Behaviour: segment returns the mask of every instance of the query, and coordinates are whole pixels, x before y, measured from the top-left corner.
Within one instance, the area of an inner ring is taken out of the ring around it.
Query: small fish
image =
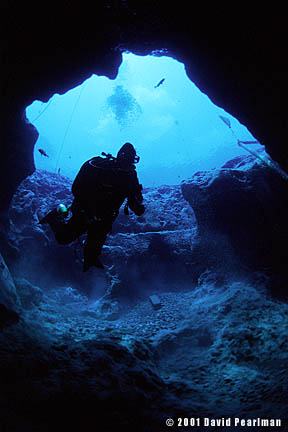
[[[38,150],[42,156],[49,157],[47,153],[42,149],[38,149]]]
[[[160,87],[158,86],[162,85],[165,80],[165,78],[161,79],[157,85],[153,87],[155,88]]]

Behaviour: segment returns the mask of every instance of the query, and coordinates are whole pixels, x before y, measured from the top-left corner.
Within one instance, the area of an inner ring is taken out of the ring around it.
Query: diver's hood
[[[120,149],[117,154],[117,161],[121,163],[121,162],[125,164],[130,165],[135,164],[139,162],[140,158],[136,153],[136,151],[134,147],[131,143],[125,143]]]

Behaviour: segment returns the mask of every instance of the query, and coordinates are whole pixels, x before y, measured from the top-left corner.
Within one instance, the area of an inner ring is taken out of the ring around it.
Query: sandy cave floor
[[[161,307],[158,311],[154,309],[147,294],[146,299],[142,299],[132,305],[125,305],[118,319],[108,319],[102,318],[96,306],[97,300],[92,301],[77,291],[70,287],[61,287],[50,291],[38,305],[26,312],[28,320],[35,321],[39,321],[53,336],[58,343],[63,343],[71,338],[76,341],[94,338],[105,332],[110,335],[118,336],[124,338],[144,338],[152,343],[154,337],[162,331],[175,330],[183,320],[189,316],[193,295],[188,292],[179,292],[155,293],[161,299]]]
[[[184,410],[192,404],[195,410],[205,407],[206,415],[232,416],[236,413],[243,416],[275,417],[276,413],[283,421],[287,416],[287,394],[288,390],[287,371],[288,324],[288,305],[272,299],[265,295],[264,291],[243,282],[234,282],[227,286],[219,287],[204,283],[190,291],[168,292],[157,293],[161,301],[162,309],[154,310],[148,296],[125,308],[119,318],[110,320],[100,318],[96,300],[92,302],[71,287],[64,287],[52,290],[42,298],[38,305],[26,311],[26,320],[33,322],[39,322],[54,339],[54,346],[65,347],[71,341],[80,341],[109,336],[132,351],[135,340],[148,346],[155,353],[159,374],[169,387],[174,395],[182,399]]]

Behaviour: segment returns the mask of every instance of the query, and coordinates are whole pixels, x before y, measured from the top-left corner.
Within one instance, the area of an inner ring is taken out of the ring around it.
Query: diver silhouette
[[[72,185],[72,191],[74,198],[72,205],[67,209],[65,205],[61,204],[50,212],[40,220],[39,224],[49,224],[58,243],[64,245],[71,243],[83,234],[88,233],[84,245],[84,260],[83,271],[86,271],[93,266],[104,269],[103,265],[99,258],[108,233],[112,230],[112,225],[119,213],[119,209],[127,198],[124,212],[128,215],[128,206],[138,217],[144,213],[145,209],[143,204],[142,187],[139,183],[135,165],[140,159],[131,143],[125,143],[118,152],[116,158],[110,154],[102,153],[104,157],[98,156],[86,161],[80,169]],[[72,216],[65,221],[71,210]]]

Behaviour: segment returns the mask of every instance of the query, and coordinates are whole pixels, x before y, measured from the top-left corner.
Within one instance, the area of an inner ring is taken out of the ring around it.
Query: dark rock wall
[[[1,250],[7,230],[7,211],[14,192],[21,181],[34,170],[33,149],[38,133],[25,122],[24,109],[35,99],[46,101],[55,93],[63,93],[81,83],[93,73],[115,78],[121,61],[121,52],[125,50],[144,55],[154,50],[166,49],[163,53],[184,62],[189,78],[217,104],[232,114],[248,127],[255,137],[263,143],[272,157],[288,170],[286,143],[287,56],[286,15],[279,5],[275,10],[271,4],[263,4],[255,11],[240,4],[223,5],[218,3],[200,6],[190,2],[180,3],[159,1],[108,0],[93,2],[93,9],[75,2],[59,2],[55,8],[49,3],[34,5],[16,2],[1,2],[0,13],[1,51],[1,107],[0,178]],[[213,347],[214,364],[220,368],[207,369],[209,377],[218,377],[216,381],[202,386],[203,373],[199,371],[199,360],[186,366],[181,348],[173,360],[180,378],[164,383],[144,349],[137,358],[111,339],[87,342],[76,346],[47,346],[39,348],[32,330],[20,322],[18,335],[13,327],[0,333],[1,365],[1,399],[4,411],[1,415],[2,430],[58,430],[72,423],[80,429],[100,418],[108,419],[107,431],[123,426],[124,430],[159,431],[168,417],[206,416],[213,413],[226,392],[228,398],[223,401],[230,407],[236,393],[224,387],[223,380],[230,386],[234,372],[242,367],[244,372],[238,383],[248,383],[249,387],[232,415],[251,413],[250,417],[281,416],[284,420],[287,416],[287,384],[284,380],[286,357],[277,354],[285,347],[287,330],[276,315],[270,335],[265,334],[268,325],[264,319],[259,338],[257,314],[254,329],[249,328],[248,337],[254,343],[267,342],[280,363],[266,363],[271,368],[264,374],[259,373],[259,395],[255,396],[253,385],[254,381],[243,367],[243,361],[252,358],[251,371],[264,360],[261,350],[249,350],[245,334],[239,331],[239,322],[250,324],[250,318],[245,311],[238,317],[236,312],[252,297],[248,312],[255,317],[255,305],[260,304],[260,310],[269,321],[270,304],[265,310],[257,297],[250,296],[250,291],[240,286],[231,302],[223,303],[224,311],[209,303],[202,291],[197,295],[213,306],[211,311],[203,309],[202,316],[211,317],[215,312],[218,326],[225,330],[222,343],[220,334]],[[1,285],[14,292],[5,263],[3,263]],[[18,319],[17,314],[2,308],[0,314],[12,326]],[[29,248],[30,231],[17,236],[17,241]],[[230,310],[235,316],[229,328],[221,321]],[[182,370],[191,375],[191,387],[185,385],[187,377]],[[206,396],[211,393],[214,400],[212,407],[206,401]],[[220,405],[219,418],[228,412]],[[283,308],[282,321],[286,324],[287,311]],[[45,240],[45,236],[36,230],[33,234]],[[200,352],[203,361],[210,357]],[[269,343],[276,340],[281,335],[276,345]],[[180,399],[186,409],[181,410]],[[267,405],[266,399],[275,405]],[[251,405],[257,399],[258,405]]]
[[[185,63],[187,72],[192,81],[218,105],[224,108],[247,126],[257,139],[263,143],[269,152],[284,168],[288,168],[287,153],[285,149],[287,126],[285,109],[287,65],[285,61],[286,45],[286,18],[280,9],[275,10],[269,5],[263,5],[255,11],[242,6],[237,9],[218,4],[201,7],[185,3],[178,7],[173,2],[153,1],[138,2],[119,0],[93,3],[93,10],[64,2],[55,9],[50,5],[32,8],[9,1],[1,4],[1,29],[2,35],[1,64],[1,118],[2,122],[0,184],[1,207],[4,216],[15,189],[21,180],[34,170],[32,151],[37,135],[25,122],[23,116],[24,108],[36,99],[47,101],[55,92],[62,93],[79,84],[93,73],[115,78],[121,59],[121,51],[128,50],[137,54],[147,55],[154,50],[166,49],[165,53]]]
[[[7,213],[9,208],[10,202],[16,187],[20,184],[22,180],[32,173],[35,169],[34,165],[33,154],[34,145],[38,137],[38,132],[31,124],[27,124],[24,118],[20,117],[19,112],[14,112],[13,118],[10,119],[4,126],[3,130],[5,137],[1,144],[0,178],[0,231],[7,226]]]

